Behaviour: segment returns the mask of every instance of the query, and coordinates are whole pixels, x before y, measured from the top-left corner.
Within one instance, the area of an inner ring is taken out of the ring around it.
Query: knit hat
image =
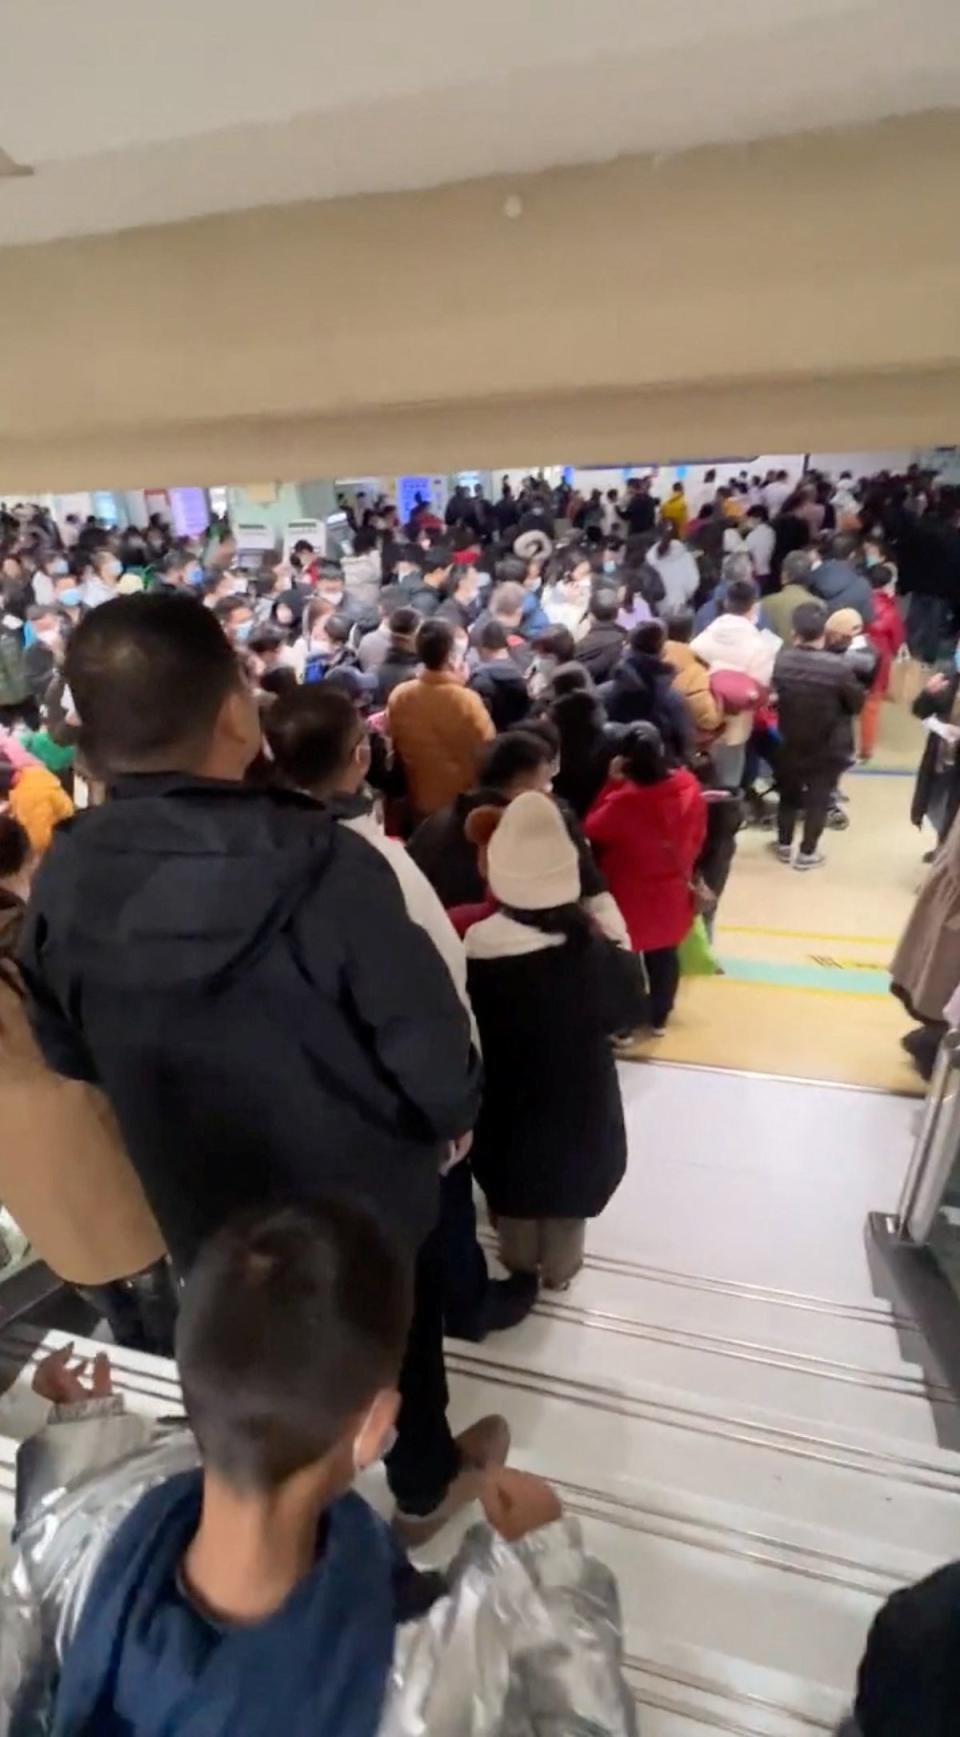
[[[826,622],[826,632],[837,637],[852,638],[862,633],[864,624],[861,616],[857,610],[851,607],[846,607],[834,611],[828,618]]]
[[[487,863],[488,884],[495,898],[502,904],[522,910],[544,910],[578,902],[580,895],[580,874],[578,856],[557,805],[552,799],[541,793],[530,791],[518,796],[510,803],[489,843]]]

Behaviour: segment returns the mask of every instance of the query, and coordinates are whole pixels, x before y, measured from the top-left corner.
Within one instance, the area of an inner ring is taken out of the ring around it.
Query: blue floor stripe
[[[883,996],[889,992],[889,973],[883,969],[845,968],[755,960],[732,956],[721,956],[720,960],[726,976],[732,981],[787,987],[825,989],[849,993]]]

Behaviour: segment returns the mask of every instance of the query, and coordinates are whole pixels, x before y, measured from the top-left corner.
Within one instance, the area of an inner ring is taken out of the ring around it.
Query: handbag
[[[718,974],[720,968],[711,946],[703,917],[696,916],[678,948],[678,959],[681,976],[709,976]]]

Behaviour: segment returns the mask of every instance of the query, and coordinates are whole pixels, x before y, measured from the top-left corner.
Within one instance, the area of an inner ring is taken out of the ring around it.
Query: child
[[[693,872],[707,833],[705,797],[696,776],[686,768],[671,769],[659,730],[645,721],[625,732],[621,754],[612,762],[608,781],[587,817],[585,828],[613,896],[625,916],[633,948],[643,954],[650,985],[650,1015],[654,1036],[662,1036],[674,1006],[679,982],[678,947],[694,919]]]
[[[580,906],[581,881],[577,852],[557,805],[546,795],[527,791],[504,809],[486,849],[486,879],[498,909],[467,932],[468,986],[484,1050],[485,1090],[470,1159],[497,1222],[501,1260],[511,1272],[537,1272],[546,1287],[565,1289],[582,1265],[585,1220],[602,1212],[626,1169],[626,1141],[618,1081],[609,1036],[640,1024],[646,1010],[645,978],[636,957],[601,934]]]
[[[873,592],[873,619],[865,632],[879,659],[873,682],[864,704],[860,720],[860,760],[865,763],[872,759],[876,745],[881,707],[889,688],[892,665],[905,643],[905,629],[895,596],[896,570],[884,561],[868,566],[867,573]]]
[[[636,1714],[622,1682],[616,1591],[609,1573],[584,1557],[577,1523],[565,1520],[549,1486],[513,1471],[475,1471],[475,1486],[490,1523],[469,1533],[446,1576],[414,1572],[380,1517],[349,1487],[388,1445],[399,1405],[396,1385],[411,1315],[411,1277],[376,1224],[354,1207],[330,1203],[234,1222],[205,1247],[186,1286],[178,1330],[178,1364],[190,1429],[128,1416],[110,1392],[109,1364],[98,1355],[90,1390],[68,1366],[71,1346],[40,1364],[34,1386],[56,1404],[46,1429],[19,1452],[17,1552],[0,1597],[3,1705],[14,1732],[50,1730],[58,1737],[149,1737],[201,1729],[205,1737],[411,1737],[412,1732],[477,1730],[498,1733],[534,1724],[534,1710],[549,1705],[558,1729],[632,1737]]]

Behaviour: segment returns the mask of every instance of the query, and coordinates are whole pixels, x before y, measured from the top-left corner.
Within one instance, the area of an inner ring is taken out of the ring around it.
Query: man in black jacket
[[[780,797],[776,852],[783,863],[791,863],[794,836],[799,815],[803,814],[802,842],[794,866],[802,871],[821,865],[824,859],[817,849],[837,780],[853,756],[853,719],[863,707],[866,691],[845,659],[825,649],[826,611],[820,604],[799,604],[793,619],[794,644],[779,653],[773,674],[782,745],[777,764],[777,779]]]
[[[616,590],[602,588],[594,591],[591,599],[589,622],[586,634],[579,640],[574,654],[576,661],[584,665],[595,683],[599,685],[612,677],[626,650],[627,633],[618,623],[619,601]]]
[[[74,636],[65,665],[88,761],[110,782],[110,801],[59,830],[35,883],[21,957],[38,1041],[50,1065],[65,1076],[98,1082],[113,1104],[130,1153],[178,1268],[188,1268],[202,1242],[239,1208],[341,1193],[363,1202],[418,1258],[416,1315],[406,1367],[400,1441],[390,1470],[393,1491],[409,1516],[441,1518],[463,1497],[462,1467],[490,1447],[491,1429],[469,1436],[460,1454],[447,1429],[439,1301],[430,1251],[441,1160],[475,1120],[481,1083],[466,1014],[434,945],[407,914],[395,877],[379,853],[307,798],[244,785],[243,778],[261,743],[257,708],[214,616],[185,597],[126,597],[90,613]]]

